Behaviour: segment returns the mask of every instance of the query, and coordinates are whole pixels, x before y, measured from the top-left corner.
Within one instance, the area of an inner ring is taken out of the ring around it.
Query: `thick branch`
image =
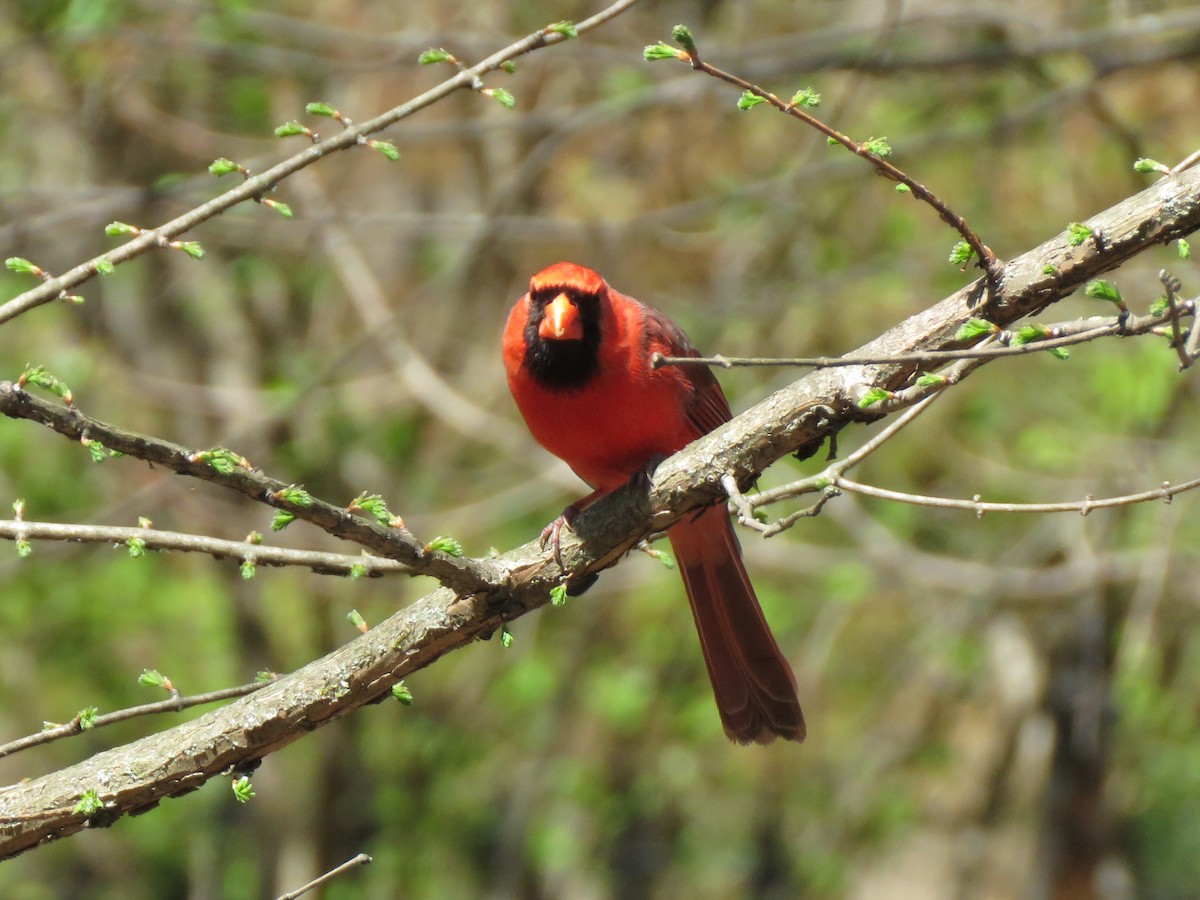
[[[162,798],[187,793],[222,771],[249,764],[358,707],[386,698],[392,684],[449,652],[493,631],[501,623],[543,605],[560,576],[551,555],[532,543],[505,555],[499,563],[513,573],[508,588],[460,597],[445,588],[435,591],[346,646],[247,697],[197,719],[0,793],[0,858],[84,828],[89,822],[71,809],[86,789],[97,789],[106,809],[91,821],[106,825],[123,814],[147,809]],[[582,573],[611,565],[648,533],[662,529],[693,508],[725,500],[721,477],[730,473],[740,482],[754,476],[779,457],[817,442],[853,420],[876,418],[855,407],[867,386],[903,387],[912,366],[873,364],[815,372],[788,386],[662,464],[654,475],[649,493],[628,488],[603,499],[575,519],[573,532],[564,532],[561,550],[568,569]],[[1099,238],[1073,248],[1064,233],[1007,264],[996,298],[983,307],[979,281],[902,323],[854,353],[868,358],[954,347],[954,333],[967,318],[980,315],[1003,327],[1068,295],[1085,282],[1142,251],[1200,228],[1200,169],[1162,181],[1088,221]],[[1056,266],[1055,275],[1042,272],[1048,262]]]

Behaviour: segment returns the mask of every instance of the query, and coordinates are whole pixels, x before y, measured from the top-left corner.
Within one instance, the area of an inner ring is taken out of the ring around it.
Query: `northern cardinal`
[[[503,339],[503,354],[510,390],[535,440],[566,462],[594,491],[566,509],[558,526],[598,498],[646,472],[649,467],[732,418],[729,405],[713,373],[702,366],[652,368],[652,355],[698,356],[685,333],[661,312],[612,289],[598,273],[579,265],[562,261],[532,276],[529,290],[510,311]],[[777,737],[801,742],[807,733],[792,671],[774,639],[749,581],[726,508],[722,504],[688,515],[668,529],[690,602],[721,720],[728,736],[738,743],[769,743]]]

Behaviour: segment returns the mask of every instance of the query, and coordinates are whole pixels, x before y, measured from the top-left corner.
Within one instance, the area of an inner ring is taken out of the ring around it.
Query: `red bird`
[[[532,276],[529,290],[510,312],[503,338],[503,353],[510,390],[534,438],[567,463],[594,491],[565,510],[561,522],[654,464],[732,418],[728,403],[714,375],[707,367],[651,367],[652,355],[698,356],[685,333],[661,312],[612,289],[595,271],[562,261]],[[791,669],[771,633],[746,572],[726,508],[721,504],[683,518],[668,530],[690,602],[720,716],[728,737],[740,743],[769,743],[777,737],[801,742],[806,730]]]

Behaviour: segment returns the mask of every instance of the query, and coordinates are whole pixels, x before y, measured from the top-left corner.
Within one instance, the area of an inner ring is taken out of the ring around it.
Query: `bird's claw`
[[[574,503],[564,509],[561,515],[543,529],[540,538],[540,542],[543,549],[548,545],[552,546],[555,561],[561,570],[566,571],[562,561],[561,548],[561,532],[564,527],[570,527],[573,520],[579,513],[579,509]]]

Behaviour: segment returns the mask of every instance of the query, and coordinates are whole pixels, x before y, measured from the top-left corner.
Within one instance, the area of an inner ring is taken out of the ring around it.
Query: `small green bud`
[[[456,62],[455,57],[444,49],[436,48],[431,48],[420,55],[417,62],[421,65],[429,65],[444,62]]]
[[[339,112],[334,108],[328,104],[321,102],[308,102],[305,108],[306,112],[312,115],[334,118],[339,118]]]
[[[1097,279],[1088,283],[1085,289],[1085,297],[1104,300],[1124,307],[1124,301],[1118,288],[1110,282],[1102,279]]]
[[[489,88],[482,92],[492,97],[507,109],[513,109],[516,104],[515,96],[510,92],[502,88]]]
[[[98,712],[98,708],[94,706],[81,709],[77,715],[80,729],[85,731],[94,728],[96,719]]]
[[[1067,231],[1069,235],[1068,243],[1072,246],[1077,247],[1082,245],[1094,232],[1090,227],[1081,223],[1074,222],[1069,224]]]
[[[659,43],[646,46],[643,51],[643,58],[647,61],[654,61],[666,59],[688,59],[687,54],[660,41]]]
[[[349,574],[352,580],[359,580],[367,576],[369,570],[366,564],[361,562],[356,562],[350,566]]]
[[[509,74],[515,73],[517,68],[514,60],[507,60],[501,64],[501,69]]]
[[[446,536],[438,536],[424,546],[424,552],[439,551],[447,554],[453,557],[461,557],[463,553],[461,545],[459,541],[452,537]]]
[[[37,265],[26,259],[18,257],[11,257],[6,259],[6,267],[14,273],[32,275],[39,278],[44,276],[45,272]]]
[[[249,776],[242,775],[232,783],[232,789],[236,800],[240,803],[246,803],[256,795],[253,789]]]
[[[109,259],[101,258],[96,260],[94,267],[97,273],[103,276],[112,274],[115,270],[114,264]]]
[[[905,194],[911,193],[911,189],[908,184],[902,183],[897,183],[894,190],[898,193]]]
[[[194,259],[200,260],[205,257],[205,252],[199,242],[189,241],[187,242],[177,242],[173,245]]]
[[[254,579],[256,572],[256,561],[252,558],[245,558],[240,565],[240,575],[242,579],[248,581]]]
[[[549,593],[549,599],[551,604],[556,607],[561,607],[566,603],[567,595],[566,585],[559,584],[553,587]]]
[[[402,680],[391,687],[391,693],[394,698],[404,706],[412,706],[414,699],[410,689],[409,690]]]
[[[944,375],[931,373],[927,373],[922,375],[916,380],[915,385],[920,388],[932,387],[936,385],[944,384],[948,381]]]
[[[745,111],[749,110],[759,105],[767,102],[765,98],[756,95],[749,91],[744,91],[737,103],[737,109]]]
[[[248,462],[245,458],[230,450],[223,448],[215,448],[211,450],[202,451],[191,456],[188,461],[208,463],[217,473],[224,475],[232,474],[237,468],[248,468]]]
[[[1070,355],[1070,349],[1066,347],[1055,347],[1048,350],[1049,353],[1056,358],[1064,361],[1069,359]]]
[[[1133,165],[1135,171],[1142,174],[1148,174],[1154,172],[1164,174],[1170,174],[1170,168],[1163,164],[1155,160],[1148,158],[1138,158]]]
[[[971,258],[975,256],[975,252],[971,246],[964,240],[959,240],[953,247],[949,255],[948,260],[951,264],[958,265],[965,265]]]
[[[815,108],[819,106],[821,102],[821,94],[817,92],[810,86],[796,92],[791,99],[791,105],[796,106],[802,106],[808,108]]]
[[[862,145],[864,150],[882,159],[890,157],[893,151],[886,137],[877,138],[871,137]]]
[[[506,649],[511,648],[515,640],[514,636],[505,623],[501,628],[500,639],[501,646]]]
[[[1042,270],[1042,274],[1049,276],[1053,276],[1059,273],[1058,267],[1053,264],[1046,264]]]
[[[878,403],[886,400],[893,396],[892,392],[878,387],[867,391],[858,403],[859,407],[865,409]]]
[[[555,33],[570,39],[578,37],[578,33],[574,23],[568,20],[563,20],[547,26],[547,32]]]
[[[288,204],[269,198],[263,198],[261,201],[262,205],[272,209],[285,218],[293,218],[293,212]]]
[[[693,37],[688,27],[682,24],[676,24],[672,30],[672,38],[691,55],[696,54],[696,49]]]
[[[308,135],[312,133],[308,128],[296,121],[292,120],[277,127],[274,131],[275,136],[281,138],[300,135]]]
[[[296,518],[295,514],[282,510],[278,510],[274,515],[270,524],[271,531],[281,531],[288,527]]]
[[[1176,243],[1179,257],[1186,260],[1190,257],[1190,242],[1183,238],[1179,238]]]
[[[146,545],[143,539],[134,537],[129,539],[126,543],[130,558],[137,559],[143,557],[146,551]]]
[[[303,508],[307,508],[311,506],[313,502],[312,496],[303,488],[293,484],[279,490],[274,493],[274,498]]]
[[[208,168],[208,171],[215,176],[219,177],[240,171],[242,167],[238,164],[226,158],[218,158],[212,162]]]
[[[165,688],[167,684],[168,679],[156,670],[144,669],[142,674],[138,677],[137,681],[138,685],[146,687],[156,687]]]
[[[1161,316],[1168,311],[1170,304],[1166,297],[1160,297],[1149,307],[1149,314],[1153,316]]]
[[[380,495],[363,492],[351,502],[348,508],[350,512],[362,511],[374,517],[380,525],[389,526],[395,517],[388,508]]]
[[[347,620],[358,630],[362,633],[366,633],[369,629],[368,625],[363,617],[357,609],[352,609],[347,615]]]
[[[1035,323],[1023,326],[1014,333],[1010,342],[1011,346],[1019,346],[1039,341],[1044,339],[1050,335],[1047,327],[1041,324]]]
[[[370,147],[383,155],[391,161],[398,161],[400,158],[400,153],[394,144],[386,141],[374,140],[370,140],[367,142]]]
[[[105,226],[105,232],[107,236],[113,237],[139,234],[142,230],[135,226],[120,222],[115,221]]]
[[[955,340],[960,342],[971,341],[996,333],[998,327],[985,320],[973,317],[963,324],[956,333]]]
[[[91,817],[102,810],[104,805],[100,799],[98,791],[94,788],[90,788],[85,791],[78,802],[72,809],[72,814],[82,815],[87,817]]]
[[[24,538],[18,538],[15,542],[16,550],[17,554],[20,559],[25,559],[30,557],[32,553],[32,546],[28,540]]]

